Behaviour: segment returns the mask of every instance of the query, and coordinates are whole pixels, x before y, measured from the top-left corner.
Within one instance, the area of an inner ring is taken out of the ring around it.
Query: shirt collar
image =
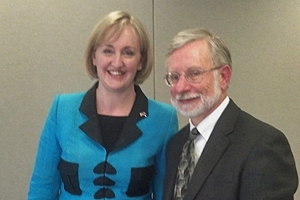
[[[202,136],[205,140],[207,142],[211,134],[213,129],[219,118],[227,106],[229,102],[229,97],[227,96],[219,106],[210,114],[204,119],[196,126],[198,130],[201,134]],[[192,123],[191,120],[192,119],[189,119],[190,129],[191,130],[195,127]]]

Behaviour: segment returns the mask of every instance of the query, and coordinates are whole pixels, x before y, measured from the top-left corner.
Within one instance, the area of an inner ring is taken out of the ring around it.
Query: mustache
[[[202,95],[200,94],[194,93],[191,93],[187,94],[178,94],[173,98],[176,100],[185,100],[198,98],[202,98]]]

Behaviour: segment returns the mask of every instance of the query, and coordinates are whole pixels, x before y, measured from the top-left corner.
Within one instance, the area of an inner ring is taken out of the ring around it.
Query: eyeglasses
[[[216,67],[205,70],[198,68],[189,68],[184,74],[180,74],[176,72],[171,72],[167,74],[166,74],[164,78],[167,85],[169,86],[173,86],[177,84],[179,80],[181,75],[184,75],[185,79],[189,82],[194,83],[200,82],[202,80],[203,76],[204,73],[207,72],[219,69],[223,66],[219,66],[217,67]]]

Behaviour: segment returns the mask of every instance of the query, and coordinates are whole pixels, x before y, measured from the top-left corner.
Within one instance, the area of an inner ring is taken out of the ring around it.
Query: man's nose
[[[175,84],[175,88],[177,92],[182,92],[188,90],[190,88],[190,84],[186,79],[184,75],[181,75],[178,80],[179,81]]]

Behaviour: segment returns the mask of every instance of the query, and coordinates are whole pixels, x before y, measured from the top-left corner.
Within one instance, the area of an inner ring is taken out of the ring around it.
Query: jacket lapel
[[[125,123],[122,131],[119,138],[116,143],[113,149],[118,149],[123,147],[134,141],[139,138],[142,134],[142,132],[137,125],[138,121],[142,120],[148,116],[148,100],[146,96],[143,93],[139,86],[135,86],[136,98],[134,104],[130,113]]]
[[[231,99],[228,105],[222,114],[213,130],[211,135],[195,168],[193,175],[189,184],[187,193],[186,194],[185,199],[194,199],[197,194],[201,189],[205,182],[205,181],[230,143],[230,141],[227,136],[229,134],[233,131],[236,121],[238,115],[240,110]]]
[[[98,83],[98,82],[94,84],[92,88],[88,90],[83,99],[79,109],[87,118],[87,119],[83,124],[79,126],[82,131],[92,139],[98,143],[103,145],[103,140],[100,134],[100,126],[97,112],[96,103],[96,90]]]

